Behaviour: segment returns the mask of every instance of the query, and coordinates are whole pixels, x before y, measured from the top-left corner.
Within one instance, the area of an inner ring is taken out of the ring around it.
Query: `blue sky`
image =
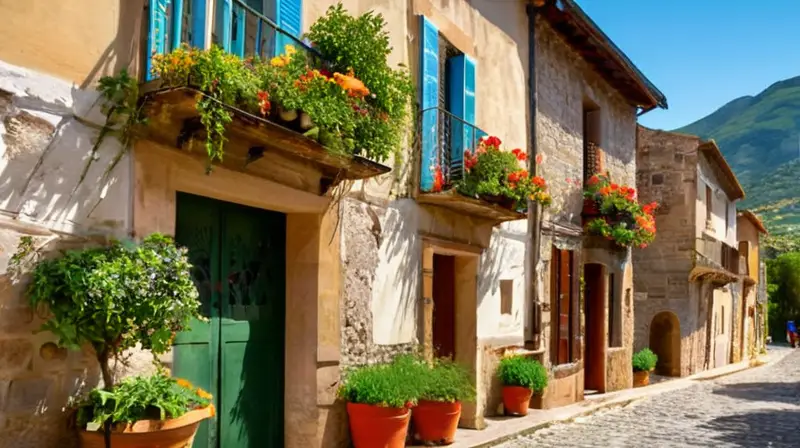
[[[706,116],[733,99],[747,95],[755,95],[776,81],[800,75],[800,0],[773,0],[766,2],[747,0],[575,0],[632,60],[643,73],[668,97],[669,109],[652,111],[639,119],[644,126],[665,129],[674,129]]]

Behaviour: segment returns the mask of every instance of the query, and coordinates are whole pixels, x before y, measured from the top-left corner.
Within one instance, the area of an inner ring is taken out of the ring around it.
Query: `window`
[[[513,296],[513,280],[507,280],[500,280],[501,306],[501,314],[505,314],[508,315],[512,314]]]
[[[730,204],[726,199],[725,204],[725,228],[724,235],[727,236],[728,231],[730,223]]]
[[[583,109],[583,170],[584,184],[592,176],[603,171],[602,162],[602,151],[599,147],[600,135],[600,111],[597,106],[593,104],[588,100],[584,100]]]
[[[621,321],[620,317],[621,313],[621,309],[615,284],[615,273],[609,273],[607,282],[608,298],[608,330],[609,334],[608,339],[609,347],[618,347],[622,346],[621,329]]]
[[[577,338],[578,316],[579,273],[577,267],[578,258],[574,251],[563,250],[553,247],[551,262],[551,317],[552,335],[551,358],[553,364],[558,365],[570,363],[576,360],[581,348],[575,343]]]
[[[474,126],[476,116],[475,101],[476,64],[473,59],[457,50],[442,34],[432,22],[423,16],[421,20],[420,50],[422,55],[420,63],[421,120],[423,132],[421,138],[421,152],[422,166],[435,167],[440,170],[446,184],[461,177],[464,151],[475,147],[478,139],[483,133]],[[420,171],[420,190],[424,192],[432,191],[434,187],[435,170],[429,169]]]
[[[705,196],[706,194],[706,220],[710,221],[712,218],[712,209],[713,197],[712,190],[710,186],[706,185]]]

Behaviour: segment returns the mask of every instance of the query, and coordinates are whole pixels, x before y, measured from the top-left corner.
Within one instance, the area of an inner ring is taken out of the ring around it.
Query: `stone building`
[[[730,363],[734,346],[734,309],[742,306],[742,283],[740,279],[736,210],[736,201],[744,199],[744,191],[714,141],[703,141],[698,137],[639,127],[637,134],[637,185],[642,201],[658,201],[660,205],[657,213],[658,233],[655,242],[646,249],[634,252],[636,301],[635,328],[635,344],[637,349],[649,346],[659,357],[657,372],[664,375],[682,376]]]
[[[762,312],[758,306],[758,295],[762,289],[761,282],[766,280],[761,278],[760,240],[762,235],[767,235],[767,230],[760,218],[750,210],[744,210],[737,213],[737,230],[738,248],[741,262],[740,269],[742,276],[743,289],[741,307],[735,310],[734,329],[738,329],[738,333],[734,340],[734,345],[732,353],[732,361],[736,362],[745,359],[749,359],[757,355],[764,344],[758,341],[763,340],[763,329],[760,324]]]
[[[213,42],[230,48],[235,37],[244,51],[254,48],[243,28],[259,21],[240,0],[158,0],[49,2],[30,0],[24,6],[0,5],[0,14],[9,23],[1,31],[0,64],[0,307],[0,446],[66,447],[74,443],[63,422],[66,402],[98,383],[92,353],[54,349],[52,334],[31,332],[42,322],[25,304],[23,286],[4,275],[9,258],[24,235],[46,248],[76,247],[91,239],[167,233],[188,247],[192,262],[210,275],[197,284],[209,307],[227,290],[222,285],[244,259],[272,267],[259,292],[258,314],[232,296],[227,301],[240,313],[222,317],[260,330],[220,348],[221,326],[210,325],[177,337],[173,353],[165,359],[176,373],[214,392],[219,410],[241,407],[240,419],[259,430],[258,446],[347,446],[346,415],[335,395],[342,367],[383,361],[421,345],[427,355],[449,355],[471,368],[478,388],[477,403],[465,407],[461,425],[481,429],[484,417],[496,413],[501,391],[494,374],[499,357],[512,350],[540,359],[553,374],[543,401],[547,408],[581,400],[585,390],[608,391],[630,386],[633,337],[632,266],[630,254],[618,253],[582,234],[582,181],[600,168],[624,185],[635,182],[636,113],[667,106],[665,98],[572,0],[519,2],[414,0],[406,3],[344,1],[354,15],[372,10],[384,15],[393,49],[389,62],[409,65],[419,93],[421,139],[411,139],[390,173],[376,166],[346,172],[349,182],[334,189],[341,201],[327,188],[337,181],[325,159],[304,165],[277,146],[250,165],[251,148],[266,145],[282,131],[274,129],[257,138],[232,132],[227,143],[226,162],[207,175],[202,151],[189,152],[176,143],[184,131],[180,96],[151,95],[150,132],[125,149],[115,137],[92,149],[106,120],[98,104],[97,79],[125,70],[145,82],[149,56],[184,43],[207,49]],[[508,148],[527,148],[532,167],[549,182],[553,206],[524,215],[482,201],[429,191],[427,164],[443,150],[437,136],[446,117],[455,117],[473,132],[499,136]],[[260,11],[299,36],[335,2],[331,0],[264,1]],[[234,422],[205,423],[195,446],[226,446]],[[133,353],[133,362],[120,375],[149,369],[146,355]],[[222,17],[241,17],[234,37]],[[592,288],[591,300],[580,301],[581,280]],[[437,99],[444,89],[458,94],[460,101]],[[268,256],[255,249],[273,247]]]

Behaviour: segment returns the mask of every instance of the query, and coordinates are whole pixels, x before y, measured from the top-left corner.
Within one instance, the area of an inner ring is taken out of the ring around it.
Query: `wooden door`
[[[584,265],[584,295],[585,317],[585,354],[584,373],[585,389],[605,392],[605,376],[606,336],[605,325],[607,320],[605,314],[606,310],[605,297],[606,299],[604,268],[599,264],[589,263]]]
[[[176,225],[176,240],[189,248],[189,256],[196,265],[195,276],[198,286],[207,289],[200,294],[209,323],[199,325],[176,338],[174,374],[194,381],[214,393],[218,414],[215,421],[208,422],[195,440],[194,447],[223,448],[283,446],[283,397],[285,310],[285,215],[188,195],[180,194],[178,198],[178,217]]]
[[[433,262],[433,299],[434,303],[433,318],[433,344],[435,356],[440,357],[455,357],[455,299],[455,257],[435,254]]]

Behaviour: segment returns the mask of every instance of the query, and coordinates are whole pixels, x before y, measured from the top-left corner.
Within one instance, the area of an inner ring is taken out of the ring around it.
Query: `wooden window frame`
[[[550,358],[553,365],[564,365],[576,362],[580,357],[581,352],[579,320],[580,268],[580,252],[576,250],[561,250],[553,245],[550,265],[551,273],[551,340]],[[566,314],[568,327],[566,341],[566,354],[561,349],[561,343],[564,339],[561,335],[562,326],[561,319],[562,314]],[[559,299],[562,294],[562,285],[567,285],[568,298],[566,305],[568,309],[566,313],[562,313],[565,302]],[[565,270],[569,278],[565,281],[561,275]],[[567,267],[563,269],[564,257],[569,257],[566,261]]]
[[[706,220],[709,221],[712,219],[713,209],[713,192],[710,186],[706,184],[705,188],[706,204]]]

